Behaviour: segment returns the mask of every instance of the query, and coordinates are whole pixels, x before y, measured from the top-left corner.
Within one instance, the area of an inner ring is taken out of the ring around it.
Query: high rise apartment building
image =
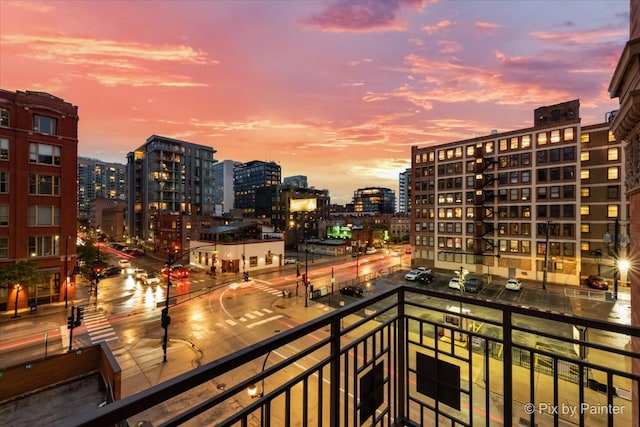
[[[473,274],[523,278],[545,282],[576,285],[588,274],[601,274],[612,277],[614,273],[611,242],[604,237],[628,221],[628,205],[623,186],[624,166],[622,144],[614,139],[607,123],[581,127],[579,115],[579,100],[539,108],[534,111],[534,127],[424,148],[412,147],[413,209],[411,223],[414,262],[457,271],[464,269]],[[621,247],[624,240],[620,231]]]
[[[399,193],[398,212],[405,213],[409,213],[411,206],[411,169],[409,168],[399,174]]]
[[[84,157],[79,157],[77,166],[78,170],[78,217],[82,219],[90,219],[92,200],[98,198],[126,200],[126,165],[117,163],[108,163],[95,159]],[[100,224],[91,224],[94,226]]]
[[[395,197],[395,192],[389,188],[377,187],[366,187],[354,191],[353,202],[353,208],[354,212],[359,213],[374,212],[384,214],[391,214],[395,213],[395,206],[396,202]]]
[[[78,115],[77,107],[45,92],[19,91],[15,92],[0,90],[0,268],[27,260],[36,262],[40,270],[48,279],[47,284],[0,287],[0,310],[6,310],[8,306],[22,308],[30,304],[61,301],[74,295],[75,287],[72,281],[65,287],[65,277],[70,276],[76,261],[77,197],[77,175]]]
[[[215,149],[205,146],[161,136],[152,135],[136,150],[127,154],[127,174],[128,198],[127,214],[128,230],[131,237],[135,239],[154,240],[155,221],[157,214],[196,215],[214,215],[213,186],[214,174],[213,170]]]
[[[247,218],[256,217],[256,189],[263,187],[277,185],[281,183],[281,167],[274,162],[254,161],[242,164],[235,168],[234,181],[234,195],[235,199],[234,204],[235,208],[241,210],[242,216]]]

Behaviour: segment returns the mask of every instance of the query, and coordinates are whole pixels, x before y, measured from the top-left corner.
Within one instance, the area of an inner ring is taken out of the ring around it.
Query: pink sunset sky
[[[126,164],[126,154],[143,144],[154,133],[215,148],[217,160],[274,161],[281,165],[283,176],[307,175],[310,186],[329,190],[333,203],[349,203],[356,188],[380,185],[398,190],[398,174],[411,165],[411,146],[427,146],[531,126],[534,108],[580,98],[582,124],[603,123],[607,112],[618,108],[618,100],[609,98],[608,85],[629,32],[629,0],[521,1],[320,0],[204,1],[24,1],[0,0],[0,88],[13,91],[46,91],[79,107],[79,155]]]

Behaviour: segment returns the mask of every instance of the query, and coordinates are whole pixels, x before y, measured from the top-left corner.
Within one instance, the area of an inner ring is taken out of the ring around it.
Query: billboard
[[[313,198],[314,199],[290,199],[290,212],[304,212],[315,211],[317,208],[317,199]]]

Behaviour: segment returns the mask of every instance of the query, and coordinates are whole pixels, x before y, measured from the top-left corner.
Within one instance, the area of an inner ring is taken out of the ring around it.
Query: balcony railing
[[[394,288],[361,300],[129,397],[97,409],[91,415],[74,420],[73,425],[112,425],[126,420],[132,426],[147,421],[152,425],[287,426],[417,426],[440,425],[455,426],[546,425],[565,426],[630,426],[638,417],[640,355],[630,349],[632,344],[638,348],[640,328],[565,315],[400,285]]]

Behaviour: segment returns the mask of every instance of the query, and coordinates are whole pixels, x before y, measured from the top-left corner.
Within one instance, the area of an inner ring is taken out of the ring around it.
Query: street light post
[[[65,259],[64,264],[65,286],[65,308],[68,308],[68,291],[70,280],[69,281],[68,266],[68,244],[70,237],[71,236],[67,236],[65,240]]]
[[[19,317],[17,312],[18,308],[18,306],[19,294],[21,290],[21,286],[20,284],[16,284],[15,287],[16,292],[14,308],[14,316],[11,318],[17,318]]]
[[[304,307],[308,307],[308,281],[309,283],[308,274],[308,249],[307,244],[305,239],[305,269],[304,282],[304,286],[305,298]]]

